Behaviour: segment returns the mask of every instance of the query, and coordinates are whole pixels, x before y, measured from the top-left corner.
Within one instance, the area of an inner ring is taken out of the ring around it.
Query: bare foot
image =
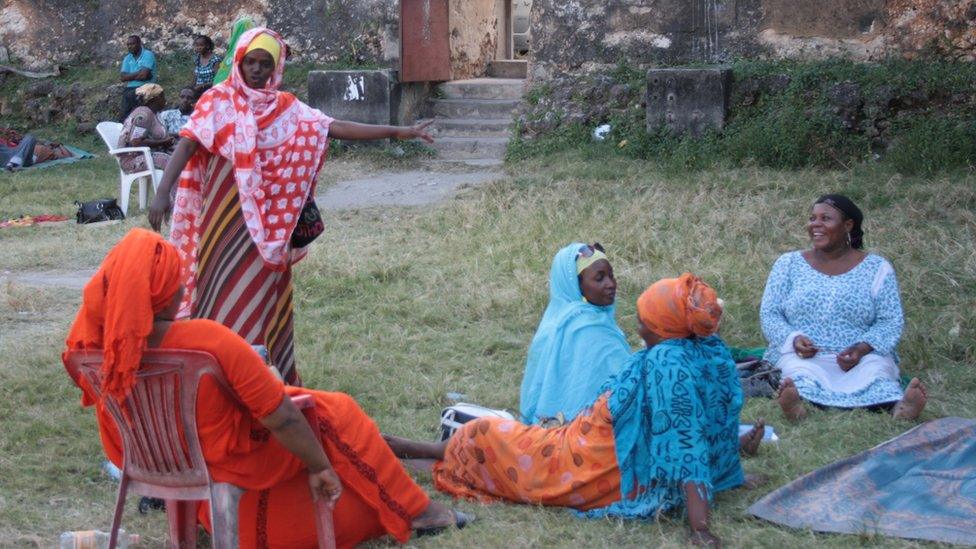
[[[783,379],[780,385],[778,400],[784,414],[788,420],[794,422],[799,421],[806,416],[806,410],[802,399],[792,379],[787,377]]]
[[[425,512],[413,519],[411,525],[411,529],[426,529],[454,525],[456,521],[455,513],[449,508],[438,502],[431,500]]]
[[[698,547],[719,548],[722,546],[721,540],[707,529],[702,530],[691,530],[690,537],[691,544]]]
[[[913,378],[906,389],[903,398],[894,407],[892,414],[895,419],[912,420],[916,420],[923,410],[927,402],[927,389],[923,383],[917,378]]]
[[[751,473],[745,475],[745,480],[742,486],[743,489],[750,490],[758,488],[766,484],[769,480],[766,475],[762,474]]]
[[[414,441],[404,438],[386,434],[381,435],[396,457],[404,459],[433,459],[442,460],[444,456],[444,450],[446,447],[446,442],[440,443],[430,443]]]
[[[758,452],[759,446],[765,431],[765,420],[760,418],[749,432],[739,437],[740,445],[740,451],[743,455],[750,456],[755,456]]]

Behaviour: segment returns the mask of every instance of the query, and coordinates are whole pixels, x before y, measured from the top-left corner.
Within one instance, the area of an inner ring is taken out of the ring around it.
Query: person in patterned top
[[[202,94],[170,161],[150,208],[149,222],[158,231],[167,212],[173,212],[169,240],[180,249],[187,263],[186,294],[179,316],[211,319],[231,328],[253,345],[264,345],[287,383],[297,385],[302,382],[295,366],[291,266],[305,256],[308,247],[295,248],[290,241],[305,204],[315,196],[316,177],[324,163],[329,139],[432,139],[425,129],[429,123],[410,127],[372,125],[336,120],[298,100],[293,94],[279,91],[284,72],[285,43],[276,32],[258,27],[243,33],[235,48],[231,77]],[[172,203],[168,192],[179,180],[179,185]]]
[[[900,387],[897,348],[904,323],[897,281],[891,264],[881,256],[863,252],[863,213],[850,199],[836,193],[819,198],[812,208],[807,226],[812,249],[786,253],[776,261],[768,278],[760,309],[761,326],[769,345],[764,358],[783,372],[779,401],[786,418],[796,421],[806,416],[805,400],[822,407],[890,409],[896,418],[916,419],[926,405],[927,389],[918,378],[912,379],[905,391]]]

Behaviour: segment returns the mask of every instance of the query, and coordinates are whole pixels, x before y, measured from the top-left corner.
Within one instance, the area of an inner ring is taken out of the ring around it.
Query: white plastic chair
[[[124,215],[128,216],[127,210],[131,188],[134,181],[139,180],[139,209],[145,209],[147,202],[147,180],[152,182],[153,192],[155,193],[164,172],[154,167],[151,151],[149,147],[129,147],[119,148],[118,145],[123,126],[120,122],[105,121],[97,124],[96,129],[108,148],[111,155],[115,157],[119,165],[120,173],[120,198],[119,205]],[[121,154],[134,152],[143,154],[147,168],[141,171],[133,173],[126,173],[122,168]]]

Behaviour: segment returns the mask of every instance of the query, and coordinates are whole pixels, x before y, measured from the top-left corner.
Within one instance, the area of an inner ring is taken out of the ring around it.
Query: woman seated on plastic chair
[[[140,86],[135,92],[142,105],[131,112],[124,121],[118,144],[118,148],[133,147],[150,147],[154,168],[162,171],[169,162],[176,137],[168,134],[165,126],[157,115],[166,107],[164,89],[158,84],[151,83]],[[142,153],[124,153],[121,159],[122,169],[129,174],[139,172],[147,169],[145,157]]]
[[[416,485],[382,439],[375,424],[348,395],[285,386],[244,339],[219,323],[203,319],[173,321],[182,295],[182,263],[177,249],[153,232],[134,228],[110,253],[84,290],[82,305],[67,339],[67,349],[104,349],[103,392],[116,398],[123,397],[133,388],[143,348],[163,348],[205,351],[214,356],[240,402],[230,399],[208,378],[201,381],[197,402],[197,427],[202,448],[213,482],[227,482],[249,490],[241,502],[239,516],[241,546],[265,545],[295,547],[315,546],[317,537],[313,513],[312,494],[333,504],[337,546],[344,547],[387,534],[404,543],[414,528],[420,533],[453,525],[463,526],[470,518],[430,500],[424,491]],[[115,465],[122,466],[121,438],[110,415],[82,382],[82,405],[95,405],[104,452]],[[321,432],[315,434],[289,397],[302,394],[313,396]]]

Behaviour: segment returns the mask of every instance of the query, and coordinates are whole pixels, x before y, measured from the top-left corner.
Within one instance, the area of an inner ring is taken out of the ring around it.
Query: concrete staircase
[[[502,163],[511,132],[514,110],[521,100],[525,86],[525,78],[502,78],[496,77],[451,81],[439,85],[440,98],[431,100],[430,109],[435,120],[431,128],[435,138],[434,148],[438,151],[438,162],[454,162],[482,166],[498,165]],[[505,74],[520,74],[507,67]]]

